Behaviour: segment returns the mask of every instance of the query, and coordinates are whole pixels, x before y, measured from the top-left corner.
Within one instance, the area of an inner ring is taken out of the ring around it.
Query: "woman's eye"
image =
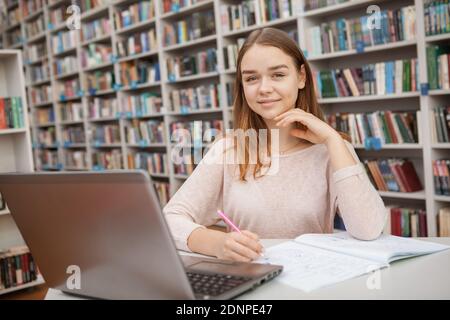
[[[273,75],[277,78],[281,78],[284,77],[284,74],[278,73],[280,74],[275,74]]]
[[[256,77],[252,76],[254,77],[248,77],[246,80],[246,82],[252,81],[256,80]]]

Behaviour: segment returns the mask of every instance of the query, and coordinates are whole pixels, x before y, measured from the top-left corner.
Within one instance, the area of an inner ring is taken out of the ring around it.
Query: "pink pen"
[[[236,232],[241,233],[240,229],[222,212],[224,211],[218,210],[217,212],[230,227],[236,231]]]

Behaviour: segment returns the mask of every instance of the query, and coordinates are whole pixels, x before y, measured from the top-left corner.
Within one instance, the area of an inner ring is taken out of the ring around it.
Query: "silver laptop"
[[[0,174],[0,190],[23,237],[29,247],[48,286],[72,294],[103,299],[227,299],[232,298],[273,278],[283,270],[281,266],[251,263],[244,263],[179,255],[177,251],[162,212],[150,177],[143,171],[117,171],[111,172]]]

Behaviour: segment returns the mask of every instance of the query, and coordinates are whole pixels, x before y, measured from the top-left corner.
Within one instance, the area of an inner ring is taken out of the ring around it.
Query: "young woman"
[[[278,130],[278,147],[279,152],[269,155],[269,159],[278,161],[276,173],[266,174],[260,158],[253,164],[246,163],[249,153],[248,142],[245,142],[246,162],[234,164],[227,162],[226,157],[230,144],[235,151],[240,142],[228,136],[215,142],[191,175],[171,199],[163,210],[178,248],[221,258],[242,261],[249,261],[257,258],[263,253],[259,238],[293,238],[304,233],[331,233],[336,212],[340,214],[349,233],[358,239],[369,240],[377,238],[382,231],[386,217],[386,211],[382,200],[370,182],[352,146],[342,138],[340,134],[326,123],[316,99],[311,69],[298,46],[285,32],[271,28],[265,28],[251,33],[239,52],[235,84],[234,117],[234,129]],[[221,232],[207,227],[215,224],[221,219],[216,212],[221,209],[242,232]]]

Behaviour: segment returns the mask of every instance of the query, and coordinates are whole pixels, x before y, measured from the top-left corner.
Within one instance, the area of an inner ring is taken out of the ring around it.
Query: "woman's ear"
[[[306,79],[306,73],[304,64],[302,64],[300,68],[299,78],[298,87],[299,89],[303,89],[305,87]]]

